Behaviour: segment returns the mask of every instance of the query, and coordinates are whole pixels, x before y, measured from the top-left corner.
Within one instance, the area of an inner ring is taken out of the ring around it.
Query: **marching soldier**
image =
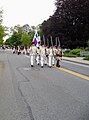
[[[37,48],[37,54],[36,59],[38,66],[40,62],[40,47],[41,49],[40,41],[38,41]]]
[[[32,68],[34,64],[34,60],[37,53],[37,48],[34,43],[33,41],[29,50],[31,63],[31,66]]]
[[[49,51],[49,64],[48,62],[50,69],[52,67],[52,63],[53,55],[53,46],[50,46]]]
[[[47,65],[49,56],[49,46],[46,46],[46,54],[45,65]]]
[[[52,63],[53,67],[55,64],[56,53],[57,49],[55,45],[53,47],[53,52]]]
[[[27,47],[26,50],[26,55],[29,55],[29,47]]]
[[[19,46],[18,46],[17,50],[18,48],[18,55],[21,54],[21,50]]]
[[[62,52],[61,48],[57,47],[56,56],[56,61],[57,59],[56,66],[59,67],[60,67],[60,63],[59,65],[60,60],[62,60]]]
[[[36,59],[38,66],[40,62],[40,47],[37,47],[37,54]]]
[[[26,48],[24,46],[23,50],[23,54],[26,54]]]
[[[17,53],[16,52],[15,47],[13,47],[12,51],[13,49],[13,54]]]
[[[45,62],[46,56],[46,49],[44,44],[43,44],[40,49],[40,53],[41,61],[41,68],[43,68]]]

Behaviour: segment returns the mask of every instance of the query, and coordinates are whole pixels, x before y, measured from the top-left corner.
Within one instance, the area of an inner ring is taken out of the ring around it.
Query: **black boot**
[[[33,65],[30,66],[33,67]]]
[[[57,60],[56,66],[59,67],[60,67],[59,62],[59,60]]]

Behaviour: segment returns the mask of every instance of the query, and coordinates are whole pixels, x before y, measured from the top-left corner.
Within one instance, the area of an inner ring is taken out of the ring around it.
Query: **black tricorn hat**
[[[35,44],[36,43],[32,42],[31,45]]]

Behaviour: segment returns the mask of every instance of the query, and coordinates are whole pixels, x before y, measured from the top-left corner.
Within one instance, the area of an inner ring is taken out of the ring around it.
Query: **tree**
[[[18,46],[18,45],[21,46],[21,45],[24,46],[29,46],[31,43],[33,39],[34,33],[33,29],[29,31],[31,32],[27,33],[22,29],[24,28],[19,25],[17,25],[15,26],[10,28],[10,30],[11,36],[6,40],[5,44],[7,44],[11,46],[15,46],[13,45]]]
[[[3,18],[2,20],[3,15],[2,17],[3,13],[3,11],[4,10],[0,9],[0,24],[2,24]]]
[[[50,34],[55,37],[59,35],[62,45],[63,46],[67,47],[66,46],[70,48],[74,48],[79,46],[80,47],[85,47],[87,45],[86,42],[89,38],[89,11],[88,13],[89,9],[89,1],[87,0],[56,0],[55,5],[56,5],[56,9],[53,15],[54,16],[51,16],[48,20],[43,22],[42,26],[42,30],[48,37]]]
[[[67,39],[67,41],[70,40],[71,42],[70,47],[74,47],[81,46],[85,47],[86,45],[86,41],[88,40],[89,36],[89,13],[86,11],[89,11],[89,1],[87,0],[64,0],[66,1],[62,0],[57,0],[56,4],[58,13],[60,13],[59,16],[63,22],[64,35]],[[61,5],[60,3],[61,1]]]
[[[23,46],[30,46],[32,39],[31,41],[31,36],[24,32],[22,35],[21,40],[19,41],[21,41]]]
[[[15,26],[10,28],[10,34],[11,34],[9,38],[6,40],[5,44],[7,44],[11,46],[12,46],[16,45],[14,46],[22,45],[21,39],[23,32],[23,28],[19,25],[15,25]]]
[[[89,47],[89,41],[88,39],[87,43],[88,49]]]
[[[12,34],[10,38],[6,40],[6,44],[7,42],[10,46],[17,45],[15,46],[21,45],[21,40],[20,42],[21,36],[22,35],[16,32],[14,32],[13,35]]]
[[[6,33],[5,32],[5,28],[2,24],[3,19],[2,18],[3,10],[0,10],[0,45],[3,45],[3,38],[5,37]]]

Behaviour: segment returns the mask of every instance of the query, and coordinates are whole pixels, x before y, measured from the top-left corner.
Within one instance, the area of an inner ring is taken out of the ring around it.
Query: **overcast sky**
[[[49,17],[49,16],[53,15],[53,14],[55,10],[55,6],[54,4],[55,0],[0,0],[0,8],[3,8],[4,11],[3,16],[3,24],[8,27],[12,27],[18,24],[22,25],[21,26],[25,24],[29,24],[31,26],[37,26],[37,25],[42,23],[43,21],[48,19]]]

